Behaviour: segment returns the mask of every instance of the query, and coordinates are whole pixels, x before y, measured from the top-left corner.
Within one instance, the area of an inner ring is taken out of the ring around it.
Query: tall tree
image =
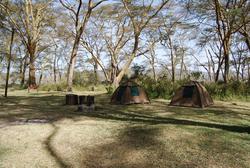
[[[74,70],[76,62],[77,54],[80,42],[81,37],[85,29],[93,10],[103,2],[107,0],[101,0],[96,3],[93,2],[93,0],[88,0],[87,8],[85,14],[84,13],[84,4],[82,0],[79,0],[76,8],[74,8],[74,5],[69,4],[62,0],[60,0],[60,3],[73,15],[73,17],[75,24],[75,37],[72,50],[71,53],[70,58],[67,75],[67,89],[68,91],[72,91],[73,82],[73,78]]]
[[[16,29],[12,28],[11,33],[11,35],[9,47],[9,53],[7,55],[8,64],[7,67],[6,79],[5,90],[5,95],[3,96],[7,97],[8,91],[9,78],[10,74],[10,70],[12,58],[12,50],[14,38],[15,30]]]
[[[51,2],[47,0],[42,2],[33,2],[30,0],[26,0],[23,2],[24,1],[19,1],[12,3],[8,3],[8,1],[4,2],[4,1],[0,2],[0,6],[4,11],[8,17],[8,22],[15,28],[17,33],[21,38],[27,49],[27,51],[29,55],[29,80],[28,82],[29,86],[36,86],[36,73],[35,75],[36,69],[35,64],[36,56],[39,45],[43,31],[41,30],[44,28],[46,20],[47,19],[49,18],[49,14],[47,10]]]
[[[188,4],[188,8],[191,13],[196,16],[196,21],[202,24],[204,30],[209,30],[215,32],[218,36],[221,43],[222,49],[224,68],[223,78],[225,83],[228,83],[229,78],[230,62],[230,51],[232,39],[232,35],[240,31],[245,32],[244,28],[249,22],[249,17],[245,17],[249,15],[249,1],[245,0],[234,0],[236,1],[228,0],[216,0],[204,1],[190,0]],[[248,19],[244,21],[244,18]]]
[[[131,21],[133,30],[133,45],[131,51],[127,56],[126,61],[124,65],[121,69],[117,76],[115,78],[113,84],[116,88],[118,86],[122,78],[127,72],[130,66],[134,59],[139,53],[138,54],[140,39],[141,35],[144,29],[147,27],[151,20],[155,18],[161,10],[165,7],[169,0],[164,0],[159,3],[161,4],[153,5],[154,1],[152,0],[147,3],[143,2],[127,0],[122,0],[123,5],[126,10],[127,14],[127,15]]]

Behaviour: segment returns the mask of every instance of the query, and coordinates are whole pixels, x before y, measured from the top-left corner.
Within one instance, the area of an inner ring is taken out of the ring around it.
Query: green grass
[[[95,167],[134,168],[141,167],[145,168],[158,167],[178,167],[188,168],[199,167],[248,168],[250,164],[250,103],[237,101],[231,102],[216,101],[214,106],[204,109],[194,108],[174,107],[168,106],[169,101],[160,99],[152,100],[151,104],[122,106],[109,104],[109,96],[100,92],[79,92],[79,94],[96,94],[96,110],[91,112],[77,112],[75,106],[64,106],[64,92],[33,92],[29,94],[21,90],[16,91],[11,91],[8,99],[0,97],[0,167]]]

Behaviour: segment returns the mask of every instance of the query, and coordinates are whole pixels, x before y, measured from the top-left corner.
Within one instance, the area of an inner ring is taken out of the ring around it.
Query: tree
[[[15,30],[16,29],[12,28],[11,33],[11,37],[9,47],[8,59],[7,57],[8,61],[7,70],[6,77],[5,92],[5,97],[7,97],[8,89],[9,77],[10,73],[10,69],[12,57],[12,50],[14,38]]]
[[[248,7],[249,9],[249,2],[246,0],[237,0],[233,1],[229,0],[220,0],[202,1],[190,0],[187,5],[189,10],[196,18],[197,21],[203,25],[203,30],[206,29],[211,31],[209,32],[215,32],[218,36],[221,43],[223,57],[224,69],[223,77],[225,83],[228,83],[229,78],[230,58],[230,51],[232,39],[232,35],[240,31],[244,33],[246,29],[245,28],[249,21],[249,17],[243,17],[244,16],[248,16],[249,12]],[[244,18],[248,18],[245,21]],[[246,38],[247,36],[246,32],[245,34]]]
[[[153,75],[153,78],[156,83],[157,80],[155,67],[156,65],[156,51],[155,53],[156,46],[159,40],[151,35],[149,35],[147,43],[148,43],[147,45],[149,49],[149,54],[144,54],[145,58],[147,58],[148,61],[151,67]]]
[[[170,14],[166,17],[161,17],[160,19],[162,23],[159,27],[160,38],[160,42],[163,47],[167,50],[166,52],[169,57],[170,57],[171,71],[171,77],[172,83],[174,83],[176,79],[176,68],[180,63],[180,78],[182,77],[185,64],[184,61],[184,56],[187,49],[186,48],[184,44],[184,42],[188,39],[189,42],[191,40],[186,36],[188,35],[190,30],[192,30],[192,25],[190,24],[185,23],[184,20],[185,15],[182,14],[184,13],[179,13],[174,15],[176,16],[172,16],[172,14]]]
[[[48,6],[50,5],[51,1],[38,2],[35,3],[30,0],[26,0],[23,2],[19,1],[12,3],[4,2],[0,2],[0,6],[6,14],[8,18],[7,19],[10,24],[16,29],[17,34],[21,37],[29,55],[29,80],[28,82],[29,86],[35,87],[36,85],[36,78],[35,71],[36,73],[35,63],[40,42],[42,33],[45,33],[41,30],[43,29],[45,25],[46,19],[51,18],[49,17]]]
[[[138,54],[140,39],[142,32],[148,25],[151,20],[155,18],[158,14],[165,6],[168,2],[170,0],[165,0],[156,6],[158,7],[153,6],[153,0],[152,0],[147,4],[143,2],[141,3],[137,1],[126,0],[122,0],[123,5],[126,10],[127,14],[127,15],[131,21],[133,30],[133,45],[132,50],[128,56],[127,54],[127,58],[126,61],[124,65],[118,74],[115,78],[113,84],[117,88],[122,78],[127,72],[127,71],[134,59]]]
[[[80,42],[80,39],[85,29],[90,17],[93,10],[103,2],[107,0],[103,0],[96,2],[98,3],[93,3],[93,1],[92,0],[88,0],[87,10],[84,15],[83,9],[84,5],[82,0],[79,0],[78,3],[77,7],[75,10],[73,6],[67,3],[64,1],[60,0],[60,2],[63,6],[64,7],[71,12],[72,15],[75,23],[75,37],[72,50],[71,53],[70,58],[67,75],[67,89],[68,91],[72,91],[73,79],[74,68],[76,63],[77,54]]]

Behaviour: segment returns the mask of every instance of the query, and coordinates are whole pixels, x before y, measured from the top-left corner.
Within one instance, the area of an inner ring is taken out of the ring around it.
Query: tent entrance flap
[[[183,94],[183,98],[192,98],[194,90],[194,86],[186,86],[185,88],[184,86]]]
[[[120,101],[121,101],[124,93],[126,89],[126,87],[125,86],[121,86],[119,90],[118,89],[117,100]]]
[[[131,95],[134,96],[139,96],[139,90],[137,86],[132,86],[131,89]]]

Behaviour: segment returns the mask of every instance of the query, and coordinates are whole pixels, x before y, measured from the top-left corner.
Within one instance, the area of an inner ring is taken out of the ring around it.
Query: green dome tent
[[[193,81],[188,84],[182,86],[177,90],[170,103],[170,105],[177,106],[196,107],[201,107],[201,108],[209,106],[213,104],[213,101],[211,97],[204,86],[200,83],[195,81]]]
[[[133,81],[128,81],[122,84],[116,89],[111,98],[111,103],[116,104],[141,104],[148,103],[150,102],[148,97],[144,89],[136,83]]]

